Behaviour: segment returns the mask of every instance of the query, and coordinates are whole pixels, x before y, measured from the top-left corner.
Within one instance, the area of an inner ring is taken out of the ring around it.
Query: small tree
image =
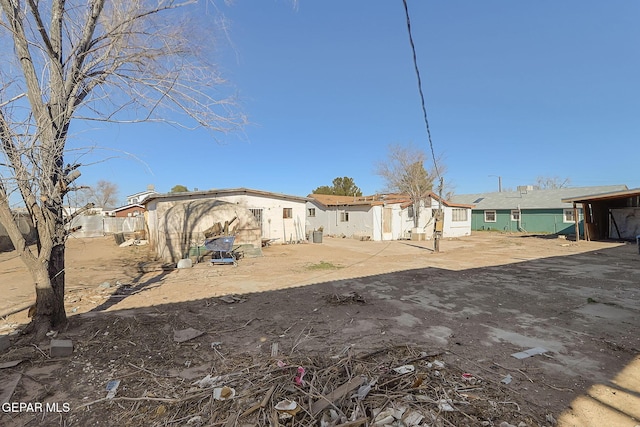
[[[357,197],[362,196],[362,192],[360,188],[355,185],[354,179],[344,176],[346,177],[339,177],[335,178],[332,182],[333,186],[321,186],[316,188],[313,192],[315,194],[340,195],[345,196],[353,196]]]
[[[178,184],[171,188],[170,192],[173,193],[187,192],[189,191],[187,187],[183,185]]]
[[[386,191],[399,193],[408,195],[413,204],[414,216],[413,214],[414,227],[418,227],[419,222],[421,202],[425,201],[429,193],[432,191],[435,174],[427,170],[424,165],[427,158],[426,152],[413,146],[389,145],[386,160],[379,163],[376,168],[376,174],[380,176],[385,180],[386,186]]]
[[[117,201],[118,191],[119,193],[118,184],[104,180],[99,180],[95,186],[90,188],[91,196],[90,202],[94,203],[97,207],[116,207]]]
[[[0,68],[0,151],[3,155],[0,165],[0,222],[5,228],[15,248],[31,274],[36,289],[36,310],[29,329],[41,337],[49,330],[63,326],[67,321],[64,305],[66,224],[72,219],[64,216],[63,204],[80,172],[82,154],[76,146],[71,159],[66,147],[72,122],[82,120],[121,122],[165,121],[185,127],[204,127],[213,131],[233,130],[245,123],[244,116],[235,114],[232,100],[213,94],[223,81],[206,57],[204,48],[211,40],[194,40],[194,25],[176,9],[197,1],[154,0],[142,1],[120,0],[0,0],[0,46],[3,56]],[[35,250],[27,245],[11,206],[20,198],[38,235]]]

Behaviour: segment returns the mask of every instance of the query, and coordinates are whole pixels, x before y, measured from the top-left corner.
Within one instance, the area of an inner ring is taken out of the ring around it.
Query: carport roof
[[[640,197],[640,188],[636,188],[634,189],[595,194],[577,197],[564,198],[561,202],[568,203],[576,203],[595,202],[600,201],[620,199],[624,199],[632,197]]]

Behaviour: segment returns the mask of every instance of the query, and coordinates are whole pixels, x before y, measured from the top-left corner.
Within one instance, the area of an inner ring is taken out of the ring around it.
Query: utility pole
[[[438,211],[435,216],[434,233],[434,251],[439,253],[440,249],[440,240],[443,232],[444,220],[444,214],[442,208],[443,177],[440,177],[438,191]]]
[[[501,192],[502,192],[502,180],[501,176],[491,175],[488,176],[491,177],[497,177],[498,179],[498,191]]]

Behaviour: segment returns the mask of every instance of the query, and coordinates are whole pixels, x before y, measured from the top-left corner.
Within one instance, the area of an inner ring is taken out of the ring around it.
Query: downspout
[[[518,211],[518,231],[525,232],[525,233],[527,232],[522,226],[522,212],[519,204],[517,205]]]

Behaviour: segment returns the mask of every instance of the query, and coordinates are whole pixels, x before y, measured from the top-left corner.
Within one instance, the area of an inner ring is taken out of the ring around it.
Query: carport
[[[579,226],[580,219],[577,213],[578,204],[581,204],[584,217],[584,239],[589,240],[618,239],[623,240],[635,240],[640,233],[640,188],[635,189],[562,199],[563,203],[573,203],[576,232],[576,240],[580,239]]]

